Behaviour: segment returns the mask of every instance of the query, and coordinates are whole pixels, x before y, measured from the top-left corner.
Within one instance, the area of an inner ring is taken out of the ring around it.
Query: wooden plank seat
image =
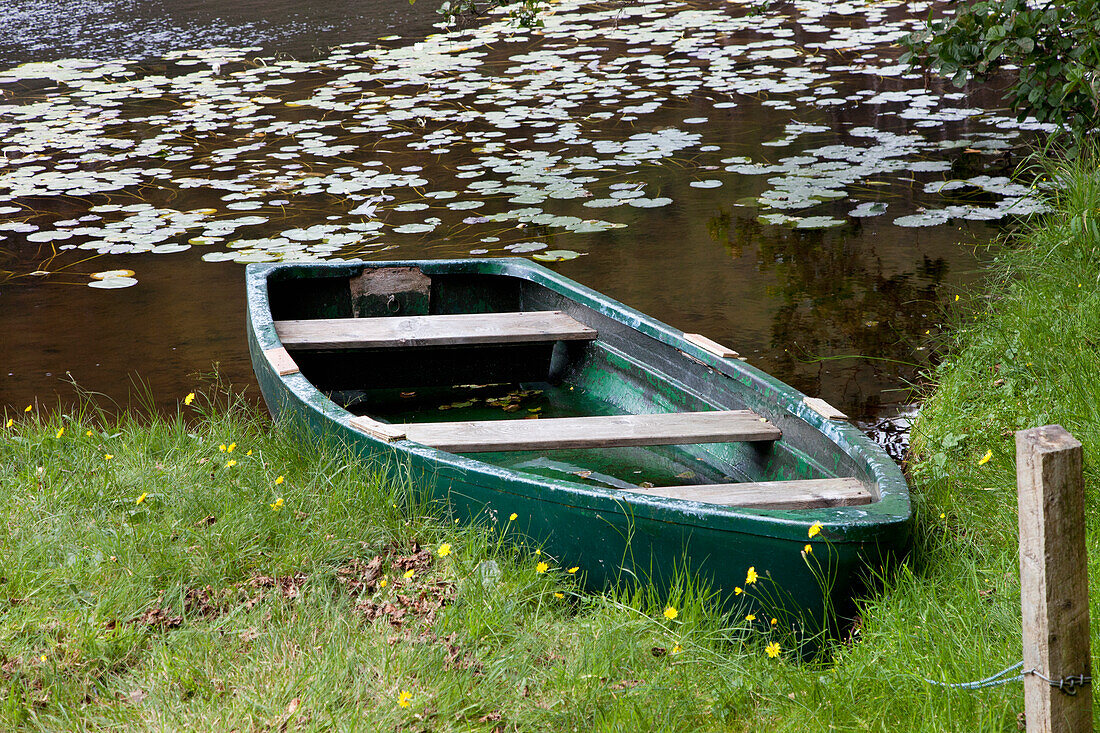
[[[767,509],[803,509],[871,504],[874,497],[868,485],[855,478],[824,478],[818,479],[679,486],[630,489],[647,495],[681,499],[742,508]]]
[[[381,424],[369,419],[355,418],[351,422],[354,427],[390,440],[402,438],[454,453],[471,453],[497,451],[517,451],[752,441],[773,441],[781,438],[781,431],[751,410],[720,411],[509,420],[392,424],[385,424],[385,430],[376,429]]]
[[[526,312],[487,313],[297,320],[276,321],[274,325],[278,336],[288,350],[324,350],[523,343],[565,340],[594,340],[598,336],[596,331],[560,311],[530,311]]]

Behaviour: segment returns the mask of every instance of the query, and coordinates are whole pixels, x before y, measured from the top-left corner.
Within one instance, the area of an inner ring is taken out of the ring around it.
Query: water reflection
[[[241,262],[289,259],[452,257],[566,252],[554,268],[675,326],[726,342],[769,372],[858,416],[889,404],[923,358],[922,346],[950,289],[972,277],[979,260],[962,242],[987,242],[1011,205],[1022,212],[1033,205],[1027,190],[1002,177],[1011,147],[1027,139],[1019,124],[993,110],[988,90],[967,94],[903,73],[892,42],[916,22],[902,2],[792,3],[761,17],[740,3],[686,5],[669,0],[624,8],[560,4],[537,35],[494,23],[413,46],[399,41],[338,46],[312,60],[266,58],[249,49],[175,49],[140,61],[64,62],[2,72],[0,192],[1,307],[8,337],[0,341],[0,405],[72,395],[56,378],[67,371],[86,388],[121,397],[137,371],[166,408],[195,384],[189,374],[209,371],[213,361],[234,384],[252,382],[242,332]],[[85,288],[94,272],[133,269],[138,284],[112,292]],[[313,28],[296,34],[299,43],[332,43],[323,14],[341,15],[341,4],[318,3]]]
[[[107,60],[123,58],[138,60],[155,58],[185,48],[254,47],[264,55],[284,54],[296,58],[316,58],[340,43],[366,41],[397,33],[414,40],[425,36],[439,19],[432,1],[411,4],[405,0],[328,0],[324,2],[290,2],[283,0],[22,0],[5,0],[0,18],[0,67],[21,63],[75,57]]]

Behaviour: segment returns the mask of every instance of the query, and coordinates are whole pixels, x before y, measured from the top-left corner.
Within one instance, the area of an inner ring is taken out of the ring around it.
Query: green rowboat
[[[908,542],[911,516],[907,482],[891,458],[837,412],[745,363],[733,352],[697,334],[685,334],[531,262],[517,258],[335,264],[255,264],[247,267],[248,337],[254,369],[268,407],[275,417],[351,444],[365,460],[403,466],[433,499],[443,500],[454,518],[506,525],[565,567],[579,566],[589,587],[640,577],[666,588],[678,571],[688,570],[731,599],[767,613],[823,620],[856,592],[862,567],[878,565]]]

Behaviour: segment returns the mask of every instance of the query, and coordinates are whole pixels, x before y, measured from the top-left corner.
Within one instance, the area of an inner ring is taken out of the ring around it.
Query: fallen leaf
[[[300,705],[300,698],[296,697],[297,698],[292,699],[288,705],[286,711],[288,715],[292,715],[296,712]]]

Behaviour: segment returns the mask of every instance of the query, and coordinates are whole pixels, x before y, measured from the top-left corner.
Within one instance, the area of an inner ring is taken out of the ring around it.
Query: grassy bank
[[[996,260],[988,289],[961,302],[964,321],[953,332],[950,357],[934,371],[935,389],[922,408],[912,444],[919,459],[913,464],[927,515],[941,512],[944,525],[987,568],[982,577],[993,606],[1019,602],[1014,430],[1059,423],[1084,444],[1088,546],[1090,558],[1092,635],[1100,628],[1100,475],[1097,470],[1100,453],[1100,177],[1095,154],[1067,163],[1047,162],[1044,178],[1055,211],[1023,228],[1012,240],[1012,247]]]
[[[0,730],[588,730],[1015,730],[1022,703],[1020,683],[978,691],[947,690],[925,682],[977,680],[1020,659],[1012,429],[1059,421],[1083,441],[1090,466],[1096,463],[1100,369],[1100,238],[1094,216],[1100,206],[1100,181],[1084,166],[1064,174],[1058,210],[1000,261],[998,279],[963,327],[919,421],[915,464],[916,546],[907,561],[874,583],[848,638],[838,639],[814,662],[766,650],[782,634],[763,619],[728,618],[713,613],[703,592],[687,587],[666,598],[651,592],[583,594],[569,569],[510,543],[508,527],[461,528],[417,501],[410,485],[389,468],[359,464],[338,446],[310,444],[278,428],[242,402],[213,405],[202,392],[177,418],[21,412],[0,429]],[[1097,558],[1097,515],[1090,515],[1089,545]],[[1090,505],[1096,506],[1096,474],[1089,468]]]

